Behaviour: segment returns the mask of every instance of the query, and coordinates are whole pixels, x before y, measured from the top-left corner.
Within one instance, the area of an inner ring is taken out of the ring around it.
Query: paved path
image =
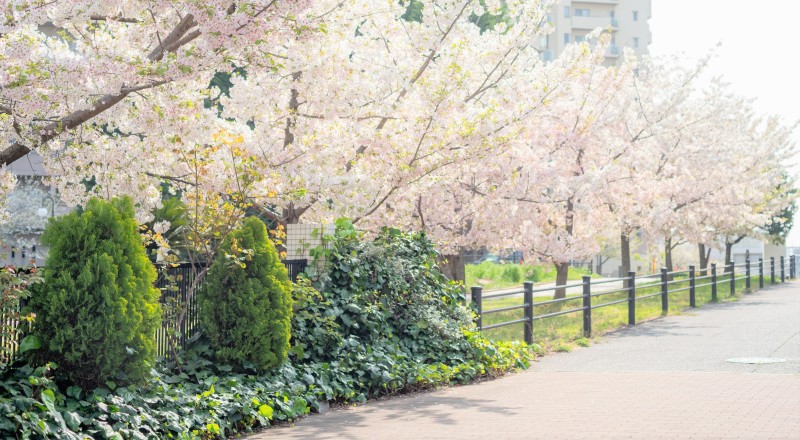
[[[735,303],[710,305],[686,315],[665,318],[613,333],[591,347],[566,354],[546,356],[529,371],[474,385],[455,387],[411,397],[401,397],[305,418],[293,426],[267,430],[252,439],[662,439],[800,439],[800,283],[769,288]],[[764,365],[732,364],[724,361],[731,357],[784,357],[785,363]]]

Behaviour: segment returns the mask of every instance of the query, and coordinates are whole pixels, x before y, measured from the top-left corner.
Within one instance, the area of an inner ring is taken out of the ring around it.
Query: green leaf
[[[270,420],[273,418],[274,411],[272,407],[268,405],[264,404],[258,407],[258,414],[263,417],[268,418],[266,419]]]
[[[49,411],[55,412],[55,397],[54,392],[50,389],[44,389],[42,393],[41,399]]]
[[[63,414],[65,422],[70,429],[75,430],[79,430],[80,426],[84,419],[84,418],[74,412],[64,412]]]
[[[218,424],[214,423],[209,423],[207,424],[206,425],[206,430],[209,434],[216,435],[220,435],[220,428]]]
[[[66,392],[67,396],[71,397],[75,399],[80,399],[80,397],[82,390],[80,387],[76,386],[71,386],[67,388]]]
[[[39,338],[35,335],[27,335],[21,342],[19,348],[19,353],[21,354],[31,350],[35,350],[41,348],[41,342]]]
[[[302,415],[306,413],[308,409],[307,403],[304,399],[300,398],[298,398],[293,401],[292,408],[292,410],[295,415]]]
[[[209,390],[205,391],[202,393],[202,397],[208,397],[214,394],[215,393],[215,389],[213,384],[212,383]]]

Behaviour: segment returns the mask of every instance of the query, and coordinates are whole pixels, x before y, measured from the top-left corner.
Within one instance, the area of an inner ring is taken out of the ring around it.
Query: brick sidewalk
[[[686,315],[670,317],[617,332],[597,345],[571,353],[547,356],[530,370],[493,381],[382,401],[308,417],[291,426],[271,429],[256,435],[251,439],[487,439],[594,439],[800,439],[800,326],[800,285],[786,284],[749,295],[738,302],[708,306]],[[757,366],[725,363],[725,359],[742,356],[769,356],[786,358],[786,363]]]
[[[800,439],[800,375],[764,375],[729,373],[650,372],[605,373],[528,371],[498,380],[475,385],[446,389],[413,397],[403,397],[309,417],[292,426],[269,430],[251,438],[259,439],[627,439]]]

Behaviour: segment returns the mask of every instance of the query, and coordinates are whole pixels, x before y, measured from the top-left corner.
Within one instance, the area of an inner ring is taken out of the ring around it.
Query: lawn
[[[583,339],[583,314],[579,311],[570,314],[534,320],[534,341],[548,351],[566,351],[576,344],[581,345],[587,344]],[[628,311],[627,301],[623,303],[592,309],[592,327],[594,337],[627,325]],[[645,299],[637,298],[661,291],[660,283],[655,279],[647,280],[637,280],[636,323],[662,316],[661,295]],[[534,315],[542,315],[558,311],[582,307],[582,297],[577,294],[566,295],[573,299],[561,304],[547,304],[537,307],[535,303],[549,301],[550,297],[534,297]],[[717,288],[717,302],[736,301],[745,291],[746,281],[744,277],[735,281],[736,295],[730,297],[730,282],[726,276],[719,276]],[[523,336],[524,323],[520,323],[484,331],[487,338],[495,340],[521,340]],[[685,290],[668,294],[669,304],[668,314],[672,315],[684,313],[691,309],[689,305],[689,291]],[[522,309],[482,315],[483,326],[524,318]],[[487,299],[483,301],[483,311],[523,304],[522,296]],[[706,279],[696,281],[696,307],[712,302],[711,286],[700,286],[710,281]],[[627,298],[627,292],[617,292],[592,298],[592,305],[596,306]],[[669,291],[688,288],[689,284],[688,279],[677,279],[669,284]],[[758,288],[758,277],[751,277],[751,291]],[[769,285],[769,280],[765,278],[765,285]]]
[[[533,281],[534,283],[555,282],[556,278],[555,268],[551,265],[546,266],[525,264],[503,264],[488,262],[466,265],[466,287],[481,286],[486,290],[491,290],[522,286],[523,281]],[[590,274],[588,270],[580,268],[569,267],[568,280],[580,280],[582,276],[588,275],[600,277],[596,274]]]

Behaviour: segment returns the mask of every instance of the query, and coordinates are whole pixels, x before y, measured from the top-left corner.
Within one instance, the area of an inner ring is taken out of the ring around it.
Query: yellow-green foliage
[[[207,275],[204,286],[198,294],[200,323],[218,361],[241,367],[253,366],[260,371],[275,367],[286,359],[290,335],[290,324],[292,312],[291,287],[286,270],[269,238],[264,223],[255,217],[246,219],[242,228],[231,233],[224,242]]]
[[[32,355],[39,360],[56,361],[72,381],[86,387],[96,386],[110,379],[136,381],[148,374],[153,362],[155,350],[154,336],[161,319],[158,290],[153,286],[157,272],[148,259],[139,234],[132,204],[128,197],[109,202],[97,199],[90,200],[82,213],[73,213],[50,221],[42,237],[42,242],[50,248],[43,271],[44,283],[37,285],[31,297],[30,308],[37,315],[32,333],[41,343],[42,348]]]

